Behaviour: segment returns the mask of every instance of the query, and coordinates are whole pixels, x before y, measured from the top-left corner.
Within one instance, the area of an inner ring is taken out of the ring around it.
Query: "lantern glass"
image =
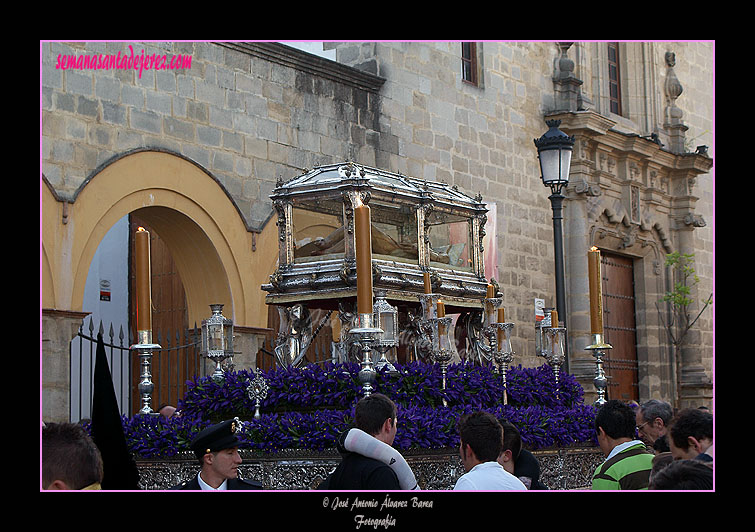
[[[564,184],[568,183],[571,157],[572,153],[571,147],[560,147],[551,149],[544,149],[540,151],[539,155],[542,179],[545,185],[558,184]]]
[[[487,303],[486,306],[485,322],[485,326],[493,326],[496,322],[496,312],[492,304]]]
[[[564,346],[565,329],[561,328],[549,328],[544,329],[545,335],[544,340],[545,340],[543,349],[545,354],[548,356],[559,360],[563,358],[565,353]]]
[[[384,312],[380,314],[379,323],[379,327],[383,330],[383,334],[384,340],[389,341],[394,341],[395,339],[394,315],[392,312]]]
[[[201,354],[206,355],[213,353],[224,353],[230,355],[233,351],[233,321],[222,316],[222,304],[215,304],[210,306],[213,312],[211,317],[202,321],[201,338]]]
[[[452,342],[450,338],[452,321],[453,321],[451,317],[444,317],[442,318],[432,318],[431,323],[433,328],[432,341],[433,350],[437,353],[442,351],[451,352],[451,348]]]
[[[223,336],[223,328],[222,324],[209,324],[207,330],[208,328],[208,350],[215,351],[221,351],[225,350],[225,344]]]
[[[376,299],[373,308],[374,324],[383,331],[381,341],[386,344],[395,344],[397,340],[397,336],[398,326],[397,322],[398,318],[398,312],[396,307],[394,307],[387,302],[383,291],[376,291]]]
[[[572,150],[576,139],[567,135],[558,128],[561,122],[560,120],[546,120],[549,130],[541,137],[534,142],[537,148],[541,171],[541,177],[545,185],[553,187],[566,185],[568,183]]]
[[[510,324],[502,323],[498,325],[497,337],[498,343],[498,351],[508,353],[512,352],[511,339],[511,332],[512,328]]]
[[[451,331],[450,322],[450,318],[447,318],[448,323],[444,324],[439,332],[440,347],[442,350],[451,351],[451,346],[450,335]]]
[[[497,312],[502,303],[502,298],[488,298],[484,300],[484,320],[483,327],[494,327],[497,322]]]
[[[420,294],[419,296],[422,307],[422,315],[423,319],[432,319],[437,317],[437,303],[440,297],[439,294]]]

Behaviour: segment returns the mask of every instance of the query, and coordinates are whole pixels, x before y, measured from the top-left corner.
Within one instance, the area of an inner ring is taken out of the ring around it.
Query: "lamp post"
[[[555,261],[556,291],[556,310],[566,325],[566,316],[564,282],[563,238],[562,227],[562,211],[564,196],[561,191],[568,185],[571,157],[575,140],[573,136],[568,136],[557,127],[561,124],[561,120],[546,120],[549,130],[542,136],[534,141],[538,154],[543,184],[551,189],[550,200],[553,212],[554,249]],[[568,356],[564,367],[568,370]],[[558,327],[558,323],[551,326]]]

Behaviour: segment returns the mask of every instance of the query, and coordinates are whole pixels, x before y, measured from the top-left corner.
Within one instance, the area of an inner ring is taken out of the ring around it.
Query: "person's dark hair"
[[[665,426],[668,426],[673,416],[673,410],[670,404],[666,402],[654,399],[651,399],[641,405],[640,409],[642,417],[645,421],[652,421],[657,418],[661,418]]]
[[[713,489],[713,469],[703,461],[692,459],[675,460],[653,475],[649,485],[649,489],[654,490],[709,490]]]
[[[56,480],[61,480],[72,489],[78,490],[95,483],[103,481],[103,464],[99,450],[90,437],[80,425],[69,423],[47,423],[43,429],[42,434],[42,479],[45,488]]]
[[[636,426],[636,419],[635,414],[631,407],[619,400],[609,400],[598,409],[595,419],[595,429],[602,427],[607,436],[613,439],[623,438],[627,437],[631,439],[635,438]]]
[[[662,452],[655,455],[652,460],[652,465],[650,475],[651,480],[663,469],[669,465],[674,459],[671,452]]]
[[[708,412],[694,408],[687,408],[678,413],[672,421],[668,436],[672,439],[675,446],[680,449],[687,449],[689,446],[688,437],[691,436],[699,440],[704,438],[713,439],[713,416]]]
[[[474,452],[477,459],[483,462],[496,461],[503,449],[503,430],[501,425],[495,416],[487,412],[477,412],[463,416],[459,424],[459,433],[462,445],[469,445]]]
[[[355,408],[355,427],[371,435],[379,433],[386,419],[391,419],[392,424],[394,422],[397,414],[396,406],[392,400],[383,394],[374,393],[359,400]]]
[[[513,460],[516,461],[521,452],[522,442],[520,433],[517,427],[509,421],[504,419],[499,419],[499,422],[503,428],[503,444],[501,452],[507,450],[511,450]]]

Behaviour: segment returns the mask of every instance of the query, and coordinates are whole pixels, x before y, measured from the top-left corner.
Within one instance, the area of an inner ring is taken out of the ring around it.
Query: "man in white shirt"
[[[485,412],[478,412],[466,416],[462,418],[459,429],[460,439],[460,456],[466,473],[460,477],[454,486],[454,490],[519,490],[526,491],[526,486],[516,477],[504,469],[497,461],[502,449],[503,429],[499,422],[492,414]]]

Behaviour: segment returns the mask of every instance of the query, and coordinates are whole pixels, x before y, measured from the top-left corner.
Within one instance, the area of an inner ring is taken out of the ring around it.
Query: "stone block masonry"
[[[389,153],[396,153],[396,138],[387,134],[385,142],[379,129],[377,89],[380,79],[329,62],[297,69],[311,57],[274,43],[257,43],[244,46],[207,43],[43,43],[42,52],[42,172],[61,198],[71,200],[83,182],[110,160],[136,148],[170,150],[199,164],[222,183],[237,203],[249,228],[260,229],[273,211],[268,197],[278,177],[288,178],[318,164],[351,159],[372,165],[385,158],[377,155],[384,144]],[[161,70],[56,68],[59,56],[79,58],[130,53],[136,55],[191,56],[191,68]],[[326,77],[317,68],[327,65]]]

